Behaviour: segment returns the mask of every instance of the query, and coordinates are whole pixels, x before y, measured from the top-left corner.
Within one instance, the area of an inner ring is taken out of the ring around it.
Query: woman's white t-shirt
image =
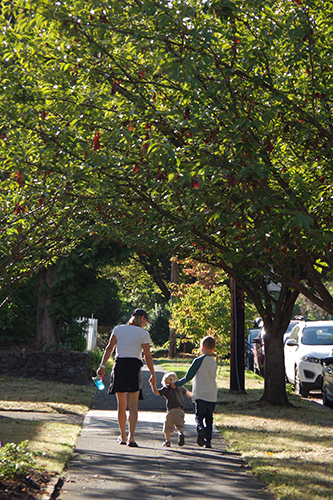
[[[113,334],[116,338],[116,357],[121,358],[137,358],[142,360],[142,348],[143,344],[150,344],[150,337],[148,332],[140,327],[126,324],[124,325],[117,325],[113,330],[111,337]]]

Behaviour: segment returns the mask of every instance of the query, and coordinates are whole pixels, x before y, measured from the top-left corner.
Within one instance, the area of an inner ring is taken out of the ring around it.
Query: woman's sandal
[[[138,444],[135,442],[129,442],[128,441],[127,446],[132,447],[138,447]]]
[[[121,437],[120,435],[117,439],[118,443],[121,445],[126,445],[126,441],[122,441]]]

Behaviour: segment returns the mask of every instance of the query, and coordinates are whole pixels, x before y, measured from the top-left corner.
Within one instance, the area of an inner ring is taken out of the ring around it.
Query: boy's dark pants
[[[205,440],[210,444],[212,436],[213,420],[213,413],[215,408],[216,402],[210,402],[203,400],[199,399],[195,401],[195,421],[197,426],[197,430],[204,428],[205,430]]]

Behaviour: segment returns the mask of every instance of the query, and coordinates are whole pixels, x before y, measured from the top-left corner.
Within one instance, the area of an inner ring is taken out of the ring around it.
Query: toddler
[[[178,379],[177,375],[173,372],[168,372],[163,376],[162,383],[162,388],[158,389],[157,388],[156,384],[152,384],[152,390],[154,394],[166,397],[166,403],[167,409],[163,431],[165,435],[165,441],[162,446],[171,447],[171,435],[175,427],[178,432],[178,445],[183,446],[185,442],[184,432],[185,424],[184,420],[185,416],[184,409],[184,396],[192,397],[192,393],[184,387],[173,388],[169,385],[177,381]]]

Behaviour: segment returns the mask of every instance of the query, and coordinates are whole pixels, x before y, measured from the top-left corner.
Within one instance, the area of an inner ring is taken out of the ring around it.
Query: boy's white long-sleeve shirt
[[[216,372],[217,367],[215,359],[209,355],[203,355],[194,360],[185,376],[181,379],[175,382],[175,386],[179,387],[193,379],[192,386],[192,400],[201,399],[210,402],[217,402],[217,395]]]

